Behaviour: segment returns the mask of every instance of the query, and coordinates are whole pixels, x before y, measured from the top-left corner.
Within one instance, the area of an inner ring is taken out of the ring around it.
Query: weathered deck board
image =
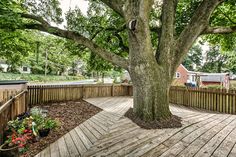
[[[164,129],[146,130],[139,127],[130,120],[122,115],[132,106],[132,98],[128,97],[106,97],[102,98],[90,98],[85,100],[94,105],[103,109],[103,111],[92,117],[52,144],[36,156],[46,157],[47,156],[59,156],[63,157],[70,156],[81,156],[85,157],[96,156],[109,156],[113,157],[118,156],[127,156],[131,157],[142,156],[146,157],[155,156],[169,157],[176,156],[187,157],[198,156],[209,157],[207,156],[222,157],[227,156],[232,157],[236,157],[236,115],[221,114],[193,109],[184,107],[185,106],[171,105],[170,108],[172,113],[182,118],[183,127],[172,129]]]
[[[50,153],[51,157],[60,157],[58,145],[58,142],[57,141],[52,144],[50,144]]]

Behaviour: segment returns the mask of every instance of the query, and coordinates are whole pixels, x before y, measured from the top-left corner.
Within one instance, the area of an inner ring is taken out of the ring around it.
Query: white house
[[[31,68],[27,66],[22,66],[18,68],[19,72],[21,73],[25,73],[30,74],[31,72]]]
[[[31,73],[31,68],[30,67],[25,65],[26,66],[22,66],[18,67],[18,71],[21,73],[29,73],[27,74]],[[0,60],[0,70],[2,67],[3,71],[2,69],[3,72],[7,72],[7,70],[9,66],[4,60]]]
[[[6,63],[6,62],[2,60],[0,60],[0,69],[3,69],[3,72],[7,72],[7,68],[10,66],[7,64]]]

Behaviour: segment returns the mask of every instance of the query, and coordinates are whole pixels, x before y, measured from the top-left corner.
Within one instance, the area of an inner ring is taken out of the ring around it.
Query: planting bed
[[[34,156],[45,148],[65,134],[74,128],[94,115],[101,111],[101,109],[94,106],[86,102],[81,100],[82,101],[75,102],[57,103],[42,105],[39,106],[42,107],[42,108],[48,110],[48,116],[51,118],[56,119],[60,121],[60,125],[57,129],[53,130],[51,130],[48,136],[40,139],[38,142],[33,143],[29,144],[29,148],[27,152],[22,156],[24,156],[28,157],[29,156]]]

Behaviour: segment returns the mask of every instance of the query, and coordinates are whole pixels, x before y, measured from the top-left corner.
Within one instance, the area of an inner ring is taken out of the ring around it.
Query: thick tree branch
[[[188,25],[187,25],[178,38],[176,43],[176,47],[175,54],[172,61],[173,61],[173,65],[172,72],[173,74],[175,71],[175,70],[181,62],[183,58],[188,51],[191,47],[194,42],[201,34],[207,27],[209,22],[210,17],[212,13],[218,5],[224,1],[225,0],[204,0],[196,10]]]
[[[232,26],[230,27],[208,27],[200,34],[227,34],[231,33],[236,32],[236,26]]]
[[[22,29],[34,29],[49,33],[57,36],[73,40],[79,44],[83,45],[90,49],[92,51],[97,54],[104,59],[108,61],[125,69],[129,68],[128,67],[128,61],[125,59],[115,54],[110,52],[103,48],[102,48],[93,42],[89,39],[81,35],[76,32],[71,31],[63,30],[57,27],[54,27],[52,26],[43,19],[39,17],[32,15],[23,14],[22,17],[29,18],[27,19],[32,19],[37,21],[42,24],[24,24]]]
[[[174,41],[174,26],[175,18],[176,6],[177,0],[165,0],[164,2],[163,0],[162,12],[161,17],[162,23],[160,35],[159,39],[158,46],[156,54],[156,59],[158,63],[162,65],[163,64],[170,65],[170,61],[171,61],[170,57],[171,57],[173,43]],[[167,67],[169,66],[165,66]],[[168,69],[170,68],[166,68]]]
[[[114,11],[120,15],[122,17],[124,17],[124,13],[122,9],[123,4],[124,4],[123,0],[99,0],[101,1]]]
[[[106,28],[100,27],[100,29],[93,34],[91,38],[92,41],[99,33],[100,33],[104,31],[110,31],[118,33],[124,31],[126,29],[126,25],[124,24],[123,26],[119,28],[109,27]]]
[[[49,25],[49,23],[41,17],[36,16],[31,14],[27,14],[21,13],[20,14],[21,17],[34,20],[40,23],[42,23],[40,24],[47,26],[45,25]]]

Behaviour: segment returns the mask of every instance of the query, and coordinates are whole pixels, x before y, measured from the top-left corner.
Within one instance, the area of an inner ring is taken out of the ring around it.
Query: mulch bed
[[[22,156],[34,156],[37,154],[49,145],[49,144],[54,142],[68,132],[94,115],[101,111],[101,109],[81,100],[82,101],[75,102],[55,103],[43,105],[39,105],[44,109],[48,109],[48,116],[52,118],[57,119],[60,121],[60,127],[55,130],[51,130],[48,136],[40,139],[38,142],[32,143],[29,146],[29,150]]]
[[[181,118],[177,116],[173,115],[172,115],[170,119],[166,120],[162,120],[158,121],[157,120],[148,122],[144,121],[135,115],[133,111],[133,108],[131,108],[125,113],[125,117],[129,118],[130,119],[135,123],[142,128],[147,129],[155,129],[172,128],[177,128],[182,127],[181,120]]]

